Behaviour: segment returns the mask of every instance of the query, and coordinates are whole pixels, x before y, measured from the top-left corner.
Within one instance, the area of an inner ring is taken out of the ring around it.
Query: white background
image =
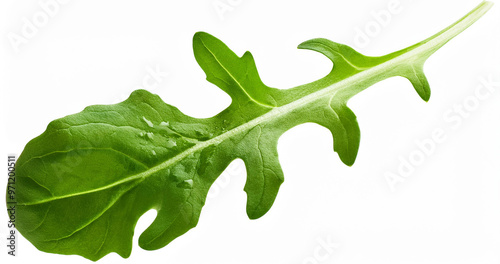
[[[433,93],[429,103],[422,102],[406,79],[394,78],[381,82],[355,97],[349,104],[358,117],[362,133],[359,155],[354,167],[346,167],[332,150],[332,138],[327,130],[312,124],[301,125],[286,133],[279,141],[279,153],[286,180],[271,211],[261,219],[254,221],[248,219],[245,212],[246,195],[243,191],[245,172],[242,161],[235,161],[213,187],[198,226],[166,247],[156,251],[145,251],[137,246],[137,237],[154,219],[155,211],[148,212],[138,223],[131,258],[124,260],[113,252],[98,263],[257,263],[270,264],[337,263],[341,264],[370,263],[398,264],[407,263],[499,264],[500,257],[500,84],[488,99],[479,100],[478,106],[453,122],[444,118],[458,105],[474,101],[474,92],[484,78],[500,82],[500,6],[497,5],[482,19],[431,57],[425,68]],[[392,12],[390,21],[381,25],[373,14],[387,9],[390,0],[353,0],[265,1],[261,0],[181,1],[146,0],[142,1],[69,1],[16,50],[7,36],[22,35],[22,26],[44,11],[38,1],[3,0],[0,5],[0,32],[1,40],[0,69],[2,140],[1,160],[9,154],[19,155],[28,141],[43,132],[50,121],[80,111],[87,105],[116,103],[126,98],[131,91],[141,86],[152,68],[165,73],[149,89],[187,114],[198,117],[213,116],[229,105],[229,97],[207,81],[193,57],[191,39],[196,31],[206,31],[221,39],[240,56],[248,49],[253,53],[263,80],[269,86],[287,88],[316,80],[330,71],[331,63],[320,54],[295,49],[298,44],[311,38],[322,37],[352,46],[366,55],[382,55],[408,46],[428,37],[454,22],[478,4],[480,0],[401,0],[399,12]],[[403,159],[407,160],[419,151],[416,141],[429,140],[435,129],[442,129],[446,137],[404,181],[391,190],[385,176],[389,172],[396,173]],[[1,244],[1,263],[91,263],[82,257],[57,255],[40,252],[23,238],[18,238],[18,258],[9,257]],[[0,210],[1,243],[6,245],[7,217],[5,210]],[[367,26],[371,28],[369,40],[362,43],[356,40],[360,30],[365,31]],[[214,3],[232,7],[222,14],[214,8]],[[6,165],[2,162],[4,179],[1,188],[5,186],[7,176]],[[335,243],[325,250],[322,241]]]

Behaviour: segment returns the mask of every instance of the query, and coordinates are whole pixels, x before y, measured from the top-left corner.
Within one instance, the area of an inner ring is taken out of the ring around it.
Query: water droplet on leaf
[[[194,183],[192,179],[188,179],[183,181],[178,184],[177,185],[178,188],[188,189],[192,189],[193,187],[193,183]]]
[[[169,139],[167,143],[166,142],[166,147],[169,148],[171,148],[177,146],[177,142],[175,140]]]
[[[145,117],[144,116],[142,117],[144,121],[145,121],[148,126],[152,128],[154,126],[152,122]]]

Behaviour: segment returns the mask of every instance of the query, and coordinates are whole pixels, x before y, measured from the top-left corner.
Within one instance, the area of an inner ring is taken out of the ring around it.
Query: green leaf
[[[127,258],[131,253],[134,228],[139,218],[150,209],[157,209],[157,218],[140,236],[138,245],[147,250],[160,249],[196,225],[210,187],[229,163],[238,158],[243,160],[247,169],[247,181],[244,189],[247,194],[247,214],[252,220],[261,217],[271,208],[284,178],[278,159],[277,141],[284,132],[297,125],[309,122],[320,124],[330,130],[334,139],[334,149],[345,164],[351,166],[356,159],[360,140],[360,130],[354,114],[346,105],[350,98],[375,83],[394,76],[402,76],[408,79],[423,100],[430,100],[430,88],[423,72],[423,65],[426,59],[443,45],[475,22],[493,5],[489,2],[483,2],[464,18],[436,35],[409,48],[382,57],[367,57],[347,46],[323,39],[314,39],[300,44],[298,48],[313,50],[324,54],[335,66],[327,76],[315,82],[285,90],[270,88],[261,81],[252,55],[247,52],[240,58],[217,38],[202,32],[195,34],[192,44],[196,60],[207,75],[207,79],[231,96],[232,104],[213,118],[199,119],[186,116],[176,108],[163,102],[159,97],[144,90],[137,90],[124,102],[114,105],[99,105],[87,107],[82,112],[52,121],[44,133],[27,144],[17,163],[17,229],[41,251],[63,254],[77,254],[96,261],[112,251]]]

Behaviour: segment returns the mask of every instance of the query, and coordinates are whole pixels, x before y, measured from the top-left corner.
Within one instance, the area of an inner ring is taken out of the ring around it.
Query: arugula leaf
[[[465,17],[429,39],[397,52],[379,57],[367,57],[347,46],[324,39],[313,39],[300,44],[299,48],[321,52],[335,64],[332,70],[326,77],[312,83],[285,90],[268,87],[261,81],[252,55],[247,52],[240,58],[218,39],[206,33],[196,33],[193,40],[195,58],[207,76],[207,80],[215,84],[232,97],[231,106],[212,118],[199,119],[186,116],[176,108],[163,102],[159,97],[144,90],[137,90],[124,102],[114,105],[89,106],[81,112],[51,122],[44,133],[27,144],[17,163],[17,229],[41,251],[63,254],[77,254],[95,261],[113,251],[126,258],[131,254],[133,233],[137,220],[147,211],[153,208],[158,212],[156,219],[140,236],[138,245],[147,250],[160,249],[196,225],[209,188],[231,161],[240,157],[246,165],[248,178],[244,189],[247,194],[247,215],[254,220],[264,215],[272,205],[284,178],[278,159],[277,144],[279,136],[294,126],[308,122],[320,124],[330,130],[334,139],[334,149],[346,165],[353,165],[359,148],[360,130],[354,114],[346,105],[351,97],[377,82],[393,76],[401,76],[408,79],[425,102],[430,98],[430,87],[422,69],[427,58],[454,37],[471,25],[491,8],[492,2],[483,2]]]

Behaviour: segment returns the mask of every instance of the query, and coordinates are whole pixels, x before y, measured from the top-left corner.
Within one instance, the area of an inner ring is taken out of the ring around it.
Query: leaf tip
[[[333,42],[327,39],[321,38],[314,38],[316,39],[311,39],[303,42],[298,45],[297,48],[300,49],[316,51],[322,53],[323,53],[326,47]]]
[[[200,31],[196,32],[193,36],[193,39],[201,39],[209,37],[213,37],[212,35],[206,32],[202,31]]]
[[[484,1],[480,4],[483,5],[484,5],[485,8],[489,10],[490,9],[494,6],[494,3],[490,1]]]
[[[346,166],[351,167],[353,166],[356,160],[357,156],[357,149],[353,154],[351,150],[351,153],[345,154],[341,152],[337,152],[341,160]]]
[[[247,216],[248,216],[250,220],[256,220],[262,217],[265,213],[258,212],[257,210],[253,210],[249,211],[247,207]]]
[[[431,91],[430,87],[427,82],[427,84],[422,86],[418,86],[415,84],[414,83],[414,87],[421,98],[423,100],[428,103],[431,97]]]
[[[309,49],[310,44],[311,40],[306,40],[308,41],[305,41],[301,43],[297,46],[297,49]]]
[[[210,34],[202,31],[201,31],[194,33],[192,43],[194,52],[196,58],[199,52],[199,48],[200,48],[204,47],[206,42],[209,42],[215,40],[219,40]]]

